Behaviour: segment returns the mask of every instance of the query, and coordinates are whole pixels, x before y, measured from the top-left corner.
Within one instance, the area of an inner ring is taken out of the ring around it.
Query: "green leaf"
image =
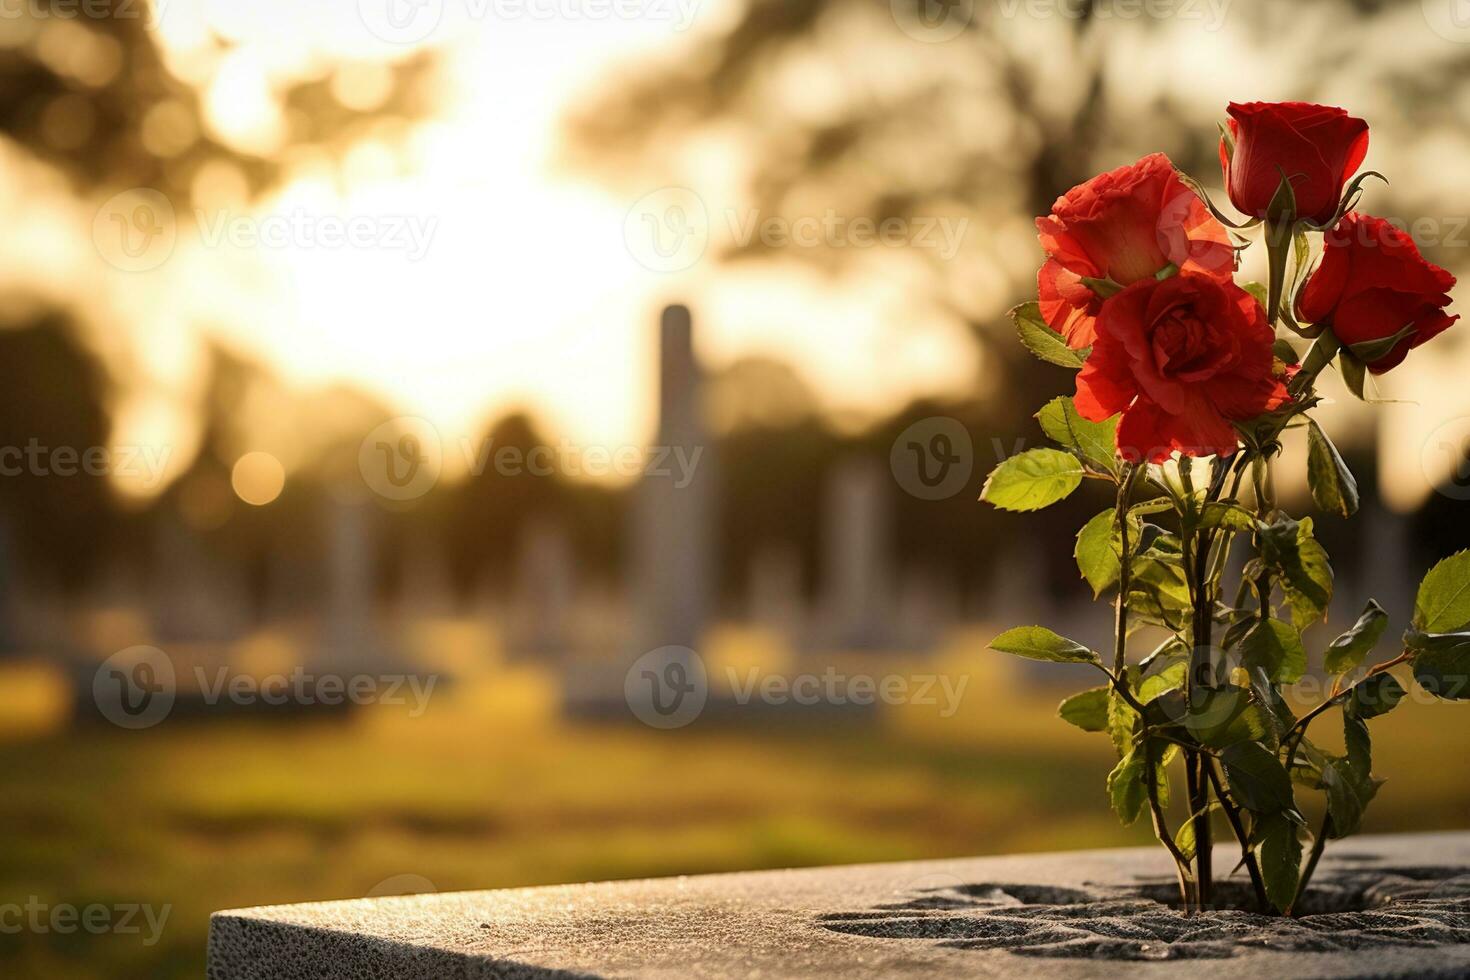
[[[1304,739],[1303,749],[1312,765],[1320,774],[1319,788],[1326,794],[1329,814],[1332,818],[1331,838],[1338,839],[1357,832],[1366,808],[1376,794],[1379,784],[1364,772],[1359,772],[1346,758],[1330,755]]]
[[[1349,390],[1360,400],[1367,401],[1365,393],[1366,369],[1364,363],[1353,355],[1348,349],[1344,348],[1339,355],[1339,368],[1345,383]]]
[[[1144,678],[1138,687],[1136,696],[1139,701],[1146,705],[1167,693],[1184,688],[1189,668],[1187,658],[1170,662],[1165,666]]]
[[[1295,802],[1290,777],[1274,753],[1254,742],[1242,741],[1228,747],[1221,754],[1232,795],[1244,806],[1256,813],[1267,814],[1295,808]]]
[[[1140,744],[1131,749],[1107,777],[1107,787],[1111,803],[1120,820],[1126,827],[1137,820],[1148,799],[1146,777],[1147,770],[1144,746]]]
[[[1260,741],[1274,734],[1274,728],[1264,709],[1251,701],[1249,690],[1232,685],[1216,688],[1197,689],[1184,721],[1187,729],[1202,744],[1211,748],[1223,749],[1244,741]]]
[[[1181,546],[1178,537],[1150,524],[1144,524],[1138,533],[1139,549],[1133,557],[1129,609],[1140,622],[1167,627],[1177,634],[1189,620],[1192,610],[1188,581],[1183,567]]]
[[[1031,511],[1049,506],[1067,497],[1080,485],[1084,471],[1078,459],[1069,453],[1047,448],[1040,448],[1027,451],[1004,461],[992,471],[982,490],[981,499],[1001,509],[1015,511]]]
[[[1307,662],[1306,652],[1298,630],[1288,623],[1274,618],[1257,623],[1242,639],[1240,649],[1244,666],[1249,670],[1262,667],[1271,681],[1286,685],[1296,683],[1304,675]]]
[[[1119,759],[1123,758],[1128,752],[1134,741],[1135,730],[1140,717],[1128,702],[1115,692],[1110,692],[1108,706],[1107,730]]]
[[[1258,819],[1255,825],[1253,835],[1259,865],[1268,900],[1280,911],[1286,911],[1295,898],[1300,878],[1302,847],[1298,825],[1282,811]]]
[[[1058,714],[1062,719],[1086,732],[1102,732],[1107,730],[1108,726],[1110,687],[1103,686],[1078,693],[1064,700],[1059,707]]]
[[[1247,532],[1255,530],[1257,526],[1256,518],[1248,511],[1237,504],[1226,501],[1210,501],[1202,508],[1199,518],[1199,527],[1207,529],[1214,528],[1222,528],[1236,532]]]
[[[1292,620],[1300,631],[1322,617],[1331,601],[1333,589],[1333,573],[1325,551],[1313,536],[1313,521],[1309,518],[1296,521],[1282,516],[1260,531],[1259,538],[1261,557],[1273,569],[1273,576],[1280,585],[1292,611]]]
[[[1297,720],[1295,715],[1282,697],[1276,685],[1271,681],[1265,668],[1257,667],[1248,671],[1252,690],[1260,704],[1264,706],[1275,728],[1276,739],[1278,743],[1295,725]]]
[[[1342,634],[1330,644],[1324,659],[1324,665],[1327,672],[1333,675],[1345,674],[1359,667],[1381,638],[1388,624],[1387,613],[1377,601],[1371,599],[1353,627]]]
[[[1039,304],[1034,301],[1016,306],[1009,314],[1015,323],[1022,344],[1038,358],[1052,364],[1077,370],[1086,362],[1083,354],[1068,347],[1062,337],[1046,323],[1040,312]]]
[[[1352,344],[1346,346],[1357,359],[1366,364],[1370,364],[1386,356],[1403,341],[1414,335],[1415,329],[1415,324],[1411,323],[1391,336]]]
[[[1082,458],[1105,472],[1117,473],[1119,465],[1116,449],[1116,432],[1119,416],[1103,422],[1092,422],[1080,416],[1071,397],[1064,396],[1053,399],[1037,413],[1036,417],[1047,436],[1065,448],[1073,451]]]
[[[1404,634],[1405,648],[1413,652],[1412,666],[1415,679],[1421,689],[1437,697],[1447,700],[1470,700],[1470,632],[1430,634],[1411,629]]]
[[[1175,844],[1187,860],[1192,860],[1197,852],[1197,845],[1195,829],[1195,820],[1202,816],[1207,816],[1217,810],[1223,809],[1218,801],[1212,800],[1209,804],[1183,821],[1175,836]]]
[[[1266,285],[1257,281],[1249,281],[1241,284],[1242,288],[1256,299],[1263,309],[1266,307],[1268,300],[1268,290]]]
[[[1470,625],[1470,551],[1461,551],[1437,563],[1423,579],[1418,590],[1412,624],[1420,632],[1434,634],[1459,632]]]
[[[1046,628],[1037,626],[1011,628],[995,638],[989,646],[994,650],[1038,661],[1066,663],[1099,663],[1098,655],[1086,647],[1063,637]]]
[[[1106,299],[1115,295],[1123,290],[1123,285],[1108,277],[1095,277],[1079,276],[1081,282],[1101,298]]]
[[[1372,759],[1371,750],[1371,736],[1366,722],[1361,718],[1345,713],[1343,717],[1346,766],[1351,770],[1354,780],[1361,782],[1371,778]]]
[[[1074,554],[1081,575],[1092,588],[1095,598],[1101,596],[1108,589],[1118,584],[1121,572],[1121,563],[1115,538],[1116,513],[1112,508],[1095,515],[1078,533]]]
[[[1314,419],[1308,422],[1308,479],[1313,498],[1319,509],[1349,517],[1358,510],[1359,494],[1355,479],[1335,446]]]
[[[1406,693],[1401,683],[1391,674],[1385,672],[1363,680],[1350,689],[1348,700],[1344,701],[1343,711],[1350,716],[1367,720],[1387,713],[1397,706]]]

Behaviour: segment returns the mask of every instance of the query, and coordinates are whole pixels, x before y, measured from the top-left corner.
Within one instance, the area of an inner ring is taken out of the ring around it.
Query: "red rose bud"
[[[1230,455],[1238,448],[1237,434],[1231,422],[1251,419],[1286,403],[1289,393],[1275,369],[1273,334],[1258,300],[1232,282],[1193,272],[1160,280],[1140,280],[1104,303],[1096,320],[1096,344],[1077,378],[1075,404],[1082,417],[1100,422],[1122,411],[1116,439],[1120,456],[1131,461],[1161,462],[1175,449],[1189,456]]]
[[[1451,300],[1448,293],[1456,281],[1453,275],[1424,259],[1410,236],[1384,219],[1350,211],[1324,236],[1323,259],[1302,290],[1297,303],[1298,317],[1305,322],[1329,325],[1340,342],[1360,357],[1374,373],[1382,373],[1400,364],[1410,351],[1447,329],[1458,317],[1443,312]]]
[[[1363,162],[1369,143],[1367,123],[1338,108],[1302,103],[1231,103],[1228,109],[1230,138],[1221,140],[1220,155],[1229,197],[1238,211],[1256,218],[1267,218],[1284,176],[1288,179],[1295,199],[1294,217],[1321,226],[1332,220],[1340,207],[1344,186]]]
[[[1039,302],[1044,319],[1076,350],[1093,345],[1096,320],[1103,298],[1086,280],[1126,286],[1172,268],[1229,279],[1234,271],[1234,252],[1225,228],[1211,215],[1201,200],[1181,181],[1166,155],[1156,154],[1090,179],[1056,200],[1049,215],[1037,219],[1038,237],[1048,257],[1038,275]]]

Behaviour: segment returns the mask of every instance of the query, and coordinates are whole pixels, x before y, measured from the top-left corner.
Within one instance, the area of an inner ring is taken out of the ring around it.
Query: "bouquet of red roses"
[[[1316,507],[1350,517],[1359,505],[1355,479],[1313,414],[1318,376],[1333,366],[1361,399],[1366,375],[1386,372],[1458,319],[1444,312],[1455,277],[1422,258],[1411,238],[1386,220],[1354,211],[1371,171],[1354,177],[1367,152],[1368,126],[1340,109],[1298,103],[1231,104],[1219,147],[1225,185],[1240,221],[1225,215],[1161,153],[1094,178],[1064,194],[1036,224],[1047,257],[1038,275],[1039,300],[1012,311],[1021,340],[1038,358],[1076,372],[1074,396],[1052,399],[1036,416],[1056,448],[1036,448],[1003,461],[988,477],[981,498],[1004,510],[1033,511],[1069,496],[1086,478],[1113,483],[1117,502],[1080,529],[1074,555],[1095,596],[1115,595],[1116,631],[1110,657],[1039,626],[1010,629],[992,642],[996,650],[1036,660],[1090,664],[1104,682],[1063,701],[1062,719],[1111,738],[1120,759],[1105,784],[1113,806],[1125,824],[1149,811],[1157,837],[1174,858],[1186,910],[1212,904],[1212,839],[1217,814],[1238,841],[1259,909],[1292,912],[1328,840],[1354,833],[1382,781],[1373,774],[1368,721],[1393,709],[1408,692],[1391,668],[1406,664],[1420,689],[1440,699],[1470,700],[1470,552],[1437,564],[1422,582],[1399,656],[1363,668],[1389,623],[1385,609],[1371,600],[1353,627],[1325,647],[1326,698],[1299,715],[1285,694],[1308,670],[1303,630],[1326,617],[1334,576],[1310,517],[1293,518],[1275,505],[1271,469],[1287,427],[1306,428],[1310,490]],[[1268,284],[1236,283],[1237,256],[1259,225],[1268,255]],[[1343,724],[1345,753],[1331,752],[1309,738],[1312,724],[1334,710]],[[1164,641],[1136,662],[1127,645],[1139,627],[1161,628]],[[1251,548],[1236,588],[1227,589],[1228,556],[1238,539]],[[1297,801],[1298,787],[1324,794],[1323,818],[1309,823]],[[1184,797],[1177,829],[1170,829],[1171,780],[1182,768]],[[1319,259],[1310,236],[1322,236]]]

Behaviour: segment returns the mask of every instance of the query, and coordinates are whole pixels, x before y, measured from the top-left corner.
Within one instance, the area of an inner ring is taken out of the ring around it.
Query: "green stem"
[[[1131,582],[1131,565],[1129,557],[1129,510],[1139,474],[1145,471],[1146,467],[1140,467],[1135,464],[1127,464],[1119,486],[1115,515],[1120,537],[1121,562],[1115,620],[1114,674],[1126,689],[1126,653],[1128,626],[1128,612],[1127,603]]]
[[[1286,266],[1293,247],[1294,225],[1289,221],[1268,221],[1265,227],[1265,238],[1268,255],[1269,276],[1268,281],[1268,299],[1267,310],[1270,324],[1274,329],[1280,314],[1280,307],[1285,285]]]
[[[1329,327],[1320,334],[1302,361],[1301,369],[1291,383],[1291,394],[1298,396],[1310,388],[1317,377],[1332,361],[1341,349],[1341,343]]]
[[[1187,916],[1198,910],[1200,902],[1196,890],[1196,883],[1192,878],[1188,860],[1175,842],[1169,829],[1159,796],[1157,781],[1157,771],[1153,756],[1153,741],[1146,729],[1143,735],[1145,756],[1145,779],[1154,831],[1156,836],[1169,852],[1175,863],[1182,905]]]
[[[1308,861],[1304,868],[1294,897],[1286,911],[1287,916],[1292,915],[1297,905],[1305,894],[1308,886],[1325,849],[1326,842],[1332,830],[1332,820],[1330,812],[1324,819],[1313,845]]]
[[[1229,798],[1224,788],[1222,780],[1212,761],[1207,760],[1207,774],[1214,788],[1215,795],[1220,803],[1234,834],[1242,849],[1242,859],[1250,877],[1258,906],[1264,912],[1271,908],[1265,889],[1263,877],[1256,857],[1250,846],[1248,836],[1240,816],[1240,811]]]

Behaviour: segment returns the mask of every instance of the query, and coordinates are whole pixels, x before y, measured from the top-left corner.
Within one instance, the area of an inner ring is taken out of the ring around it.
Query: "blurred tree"
[[[43,583],[73,587],[82,581],[111,543],[114,527],[106,467],[87,462],[86,453],[107,445],[106,409],[111,386],[96,359],[77,343],[74,326],[57,313],[44,312],[17,317],[17,325],[0,332],[0,503],[8,535],[27,574],[37,574]]]
[[[756,236],[726,241],[711,221],[711,251],[720,263],[787,263],[821,271],[840,286],[844,277],[883,275],[914,283],[914,315],[948,316],[966,325],[981,350],[974,403],[912,406],[865,437],[871,451],[885,457],[892,437],[929,412],[963,419],[977,451],[974,491],[999,450],[1041,437],[1031,417],[1039,391],[1066,391],[1066,375],[1031,358],[1015,342],[1003,312],[1033,295],[1040,255],[1030,217],[1046,213],[1057,196],[1095,173],[1162,148],[1183,169],[1219,186],[1213,131],[1226,99],[1267,96],[1344,101],[1373,118],[1375,146],[1415,145],[1430,133],[1461,148],[1467,143],[1452,103],[1427,94],[1442,85],[1470,91],[1470,46],[1444,43],[1426,28],[1416,4],[1308,0],[1288,5],[1225,5],[1220,23],[1206,23],[1200,4],[1190,14],[1125,16],[1101,0],[1047,4],[916,0],[749,0],[729,26],[599,87],[566,117],[563,163],[634,199],[659,186],[687,186],[704,196],[712,212],[737,209],[789,220],[832,213],[849,220],[968,218],[970,231],[952,259],[922,248],[784,247]],[[898,501],[898,548],[932,562],[956,562],[1009,547],[1009,519],[975,506],[969,493],[942,502]],[[797,426],[731,438],[726,477],[740,500],[776,472],[806,485],[790,449],[812,435]],[[1178,79],[1192,49],[1207,48],[1212,59],[1237,47],[1271,72],[1215,86],[1225,97],[1195,91]],[[1422,45],[1423,57],[1363,57],[1363,39],[1381,30]],[[1406,190],[1374,187],[1374,206],[1386,214],[1428,191],[1422,186]],[[1056,540],[1042,549],[1058,582],[1075,575],[1066,547]],[[1417,205],[1418,213],[1462,213],[1439,181],[1440,201]],[[1451,267],[1463,259],[1440,240],[1425,251]],[[783,525],[799,541],[811,535],[809,514]],[[1071,519],[1032,522],[1042,535],[1060,535]],[[710,183],[708,161],[716,156],[724,183]]]
[[[250,191],[259,193],[278,179],[287,161],[313,151],[339,157],[359,139],[385,126],[416,120],[430,108],[435,56],[427,49],[393,62],[375,63],[371,75],[352,75],[359,63],[332,59],[317,51],[303,77],[272,79],[285,132],[270,147],[248,147],[224,138],[207,110],[201,85],[221,67],[238,44],[213,33],[185,59],[169,50],[154,18],[196,13],[142,0],[31,0],[9,6],[0,21],[0,132],[26,151],[63,169],[80,189],[152,187],[182,206],[194,198],[194,180],[207,165],[222,165],[238,173]],[[283,35],[291,31],[290,23],[280,24]]]

